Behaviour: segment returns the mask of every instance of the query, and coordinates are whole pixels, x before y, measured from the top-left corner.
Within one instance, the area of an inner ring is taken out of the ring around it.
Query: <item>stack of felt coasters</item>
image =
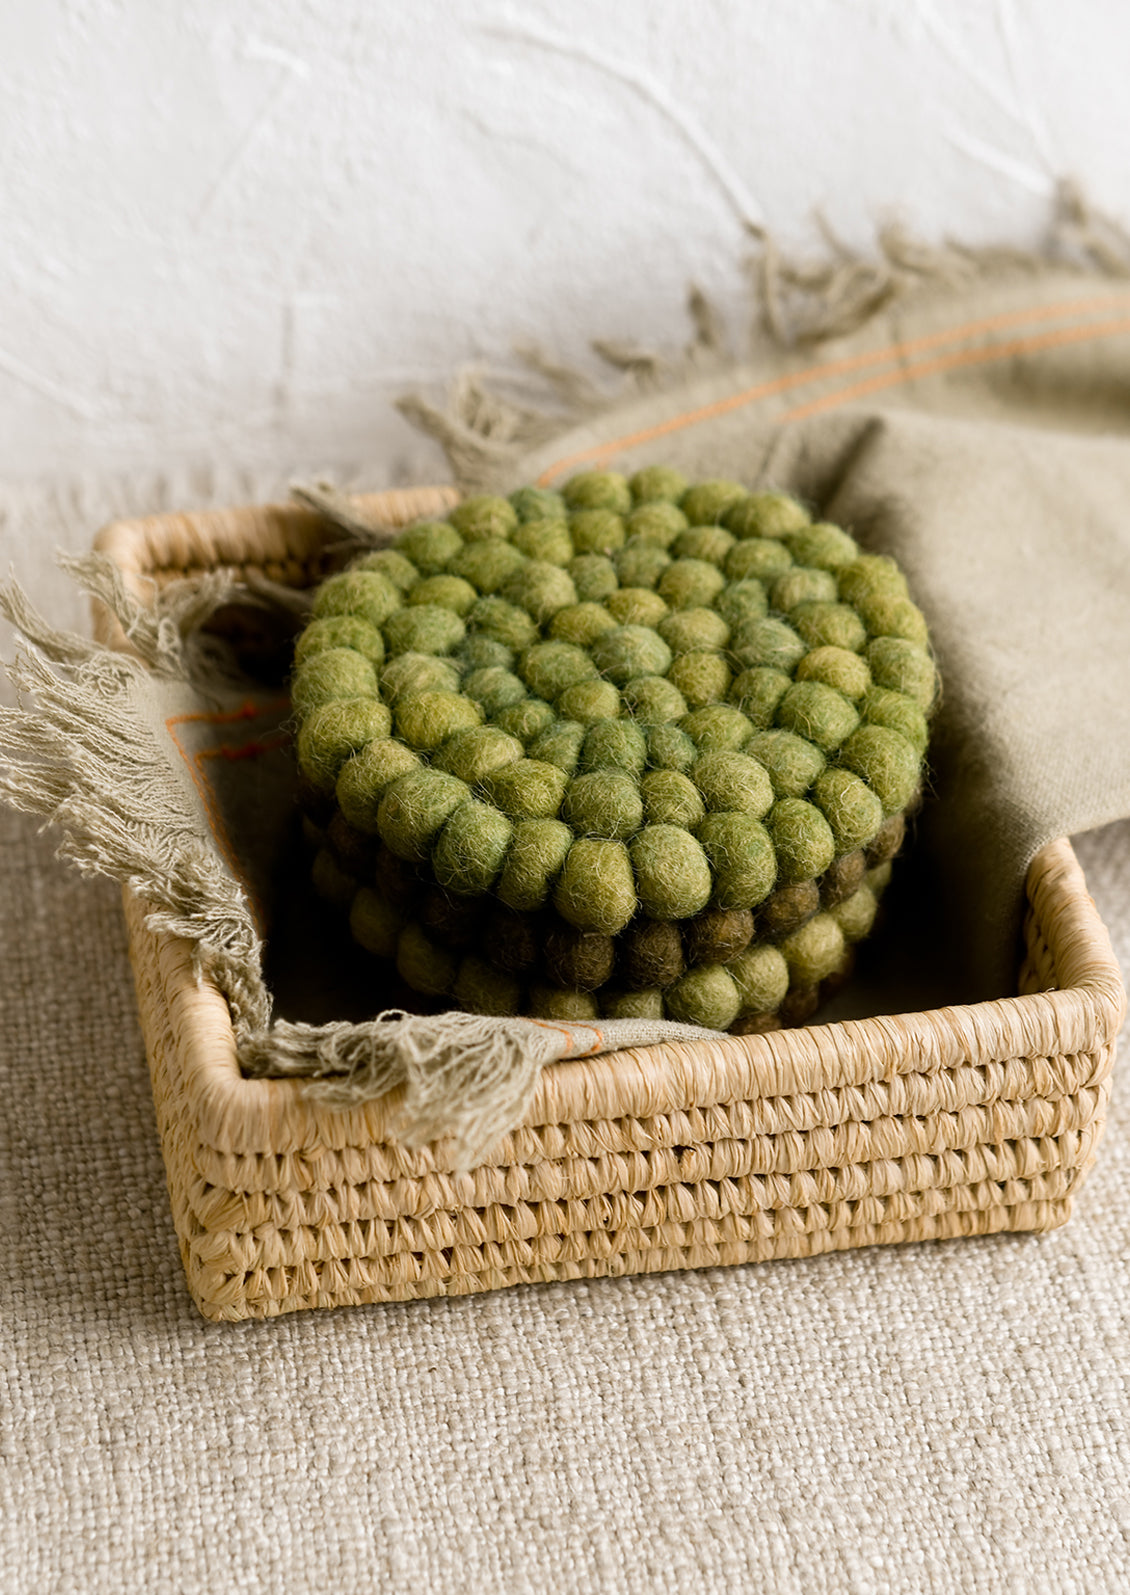
[[[804,1021],[850,965],[852,945],[869,931],[920,784],[936,681],[924,620],[892,560],[863,553],[843,529],[813,520],[795,499],[722,480],[690,484],[676,471],[652,466],[628,480],[609,471],[578,474],[558,493],[536,488],[464,501],[446,520],[417,524],[322,584],[296,649],[293,688],[300,786],[319,890],[348,909],[353,935],[419,993],[476,1011],[556,1018],[665,1017],[738,1032]]]

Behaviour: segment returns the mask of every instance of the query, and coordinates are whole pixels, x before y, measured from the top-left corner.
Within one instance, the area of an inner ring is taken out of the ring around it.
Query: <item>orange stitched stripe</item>
[[[1007,327],[1061,316],[1083,314],[1125,302],[1125,295],[1110,295],[1003,313],[912,339],[896,342],[881,349],[818,364],[745,389],[618,439],[574,453],[547,467],[537,479],[542,487],[567,470],[586,463],[604,464],[619,452],[735,410],[760,399],[821,379],[900,359],[905,356]]]

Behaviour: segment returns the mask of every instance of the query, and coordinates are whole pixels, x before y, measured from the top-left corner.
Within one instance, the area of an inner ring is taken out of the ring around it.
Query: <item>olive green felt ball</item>
[[[431,854],[432,869],[439,884],[448,890],[462,896],[478,896],[489,890],[502,868],[513,834],[512,823],[491,804],[471,797],[454,809],[444,824]],[[508,771],[503,771],[494,781],[505,779]]]
[[[630,539],[653,543],[663,549],[669,549],[679,535],[688,528],[687,519],[674,503],[657,501],[643,505],[628,516],[625,522],[625,529]]]
[[[765,822],[777,856],[778,882],[786,885],[819,877],[831,865],[836,851],[835,839],[829,823],[819,808],[803,799],[788,797],[775,802]]]
[[[687,558],[674,560],[663,572],[657,584],[657,591],[672,609],[679,609],[710,606],[726,584],[724,576],[717,566],[700,559]]]
[[[706,561],[720,567],[724,565],[725,560],[736,539],[720,525],[694,525],[680,533],[671,546],[671,553],[678,558],[690,558]]]
[[[473,634],[483,636],[498,642],[517,653],[539,641],[538,627],[523,609],[493,594],[479,599],[467,616],[467,624]]]
[[[842,965],[846,949],[843,931],[831,913],[818,913],[782,942],[781,948],[794,982],[805,985],[820,981],[835,973]]]
[[[924,649],[913,643],[899,637],[878,637],[866,648],[866,658],[876,685],[903,693],[910,698],[926,713],[932,708],[936,690],[936,672],[932,661]]]
[[[866,641],[866,630],[856,611],[846,604],[811,599],[795,605],[790,612],[790,622],[809,649],[825,646],[833,646],[855,651],[862,649]]]
[[[556,718],[554,709],[541,699],[527,698],[521,701],[513,703],[495,712],[491,717],[493,723],[508,734],[527,744],[553,724]]]
[[[669,769],[682,772],[690,768],[698,754],[697,746],[688,735],[675,724],[655,724],[648,727],[646,735],[646,762],[657,769]]]
[[[796,671],[797,680],[803,682],[810,681],[823,683],[857,703],[872,684],[869,666],[859,655],[844,648],[825,646],[814,649],[801,660]]]
[[[341,868],[328,848],[323,846],[315,856],[312,865],[312,883],[318,895],[336,908],[349,912],[356,890],[356,881]]]
[[[449,572],[468,580],[482,595],[496,594],[523,569],[528,562],[526,556],[508,542],[492,540],[487,542],[471,543],[462,548],[449,564]]]
[[[466,1011],[501,1017],[517,1013],[521,1005],[522,990],[519,981],[513,976],[497,970],[480,957],[468,956],[461,962],[452,987],[452,993],[458,1005]]]
[[[700,651],[681,654],[671,665],[666,677],[682,694],[691,710],[723,701],[730,688],[732,677],[730,668],[722,654],[715,651]]]
[[[723,571],[729,581],[734,582],[750,579],[755,579],[769,585],[787,572],[793,565],[792,557],[784,543],[766,538],[752,537],[737,543],[727,556]]]
[[[547,700],[553,700],[571,684],[597,677],[598,670],[588,652],[578,645],[563,642],[551,641],[536,644],[525,652],[519,660],[519,668],[522,678],[533,693]]]
[[[729,640],[729,626],[720,614],[709,608],[697,607],[669,613],[659,621],[656,628],[675,656],[685,653],[724,648]]]
[[[429,655],[409,652],[397,657],[385,665],[380,674],[380,688],[384,700],[395,707],[402,698],[429,691],[457,691],[460,684],[460,672],[452,662]]]
[[[713,812],[745,812],[759,819],[768,812],[774,801],[773,786],[764,766],[756,760],[741,753],[726,751],[704,753],[691,768],[690,776],[707,809]]]
[[[877,898],[881,896],[889,884],[892,871],[892,867],[889,860],[880,865],[868,870],[865,876],[865,883],[875,894]]]
[[[584,723],[565,720],[555,720],[527,744],[530,756],[556,765],[568,774],[572,774],[579,762],[587,728]]]
[[[690,778],[675,770],[658,769],[648,771],[641,779],[639,789],[647,824],[679,826],[692,832],[705,816],[705,806],[698,788]]]
[[[767,728],[772,725],[778,704],[791,684],[791,676],[781,671],[760,666],[744,670],[734,679],[729,692],[729,702],[743,712],[755,729]]]
[[[411,748],[420,751],[436,749],[457,732],[478,725],[482,718],[482,708],[472,700],[456,693],[436,691],[401,697],[395,709],[396,734]]]
[[[709,860],[701,844],[683,828],[668,824],[649,824],[640,831],[631,844],[631,863],[635,873],[636,888],[644,913],[653,919],[667,921],[687,918],[701,911],[710,900],[713,884]]]
[[[405,592],[417,583],[422,572],[405,554],[394,548],[384,548],[364,555],[354,563],[353,569],[379,572],[394,584],[401,592]]]
[[[571,644],[583,648],[588,648],[597,637],[621,623],[600,603],[593,601],[582,601],[559,610],[549,624],[549,635],[551,639]]]
[[[526,611],[538,626],[545,626],[560,609],[577,602],[577,593],[571,578],[566,570],[543,561],[532,560],[507,581],[502,590],[502,597]]]
[[[761,581],[752,578],[731,582],[720,595],[716,603],[717,611],[732,631],[746,622],[755,622],[763,618],[768,613],[769,601],[765,587]]]
[[[378,825],[380,836],[394,855],[411,862],[423,862],[429,858],[433,841],[451,814],[471,796],[467,785],[453,776],[424,766],[411,770],[394,780],[387,789],[378,809]]]
[[[554,706],[557,714],[564,719],[589,724],[602,720],[615,718],[619,714],[621,705],[618,689],[610,682],[598,679],[576,683],[559,694]]]
[[[514,826],[512,837],[497,886],[497,895],[508,907],[521,912],[535,911],[545,904],[561,871],[574,838],[568,827],[558,820],[518,821]]]
[[[676,501],[682,497],[689,485],[684,475],[674,468],[658,465],[641,469],[632,476],[629,483],[631,494],[638,504],[649,504],[656,501]]]
[[[709,908],[685,924],[685,938],[688,965],[693,966],[700,964],[727,964],[750,944],[754,929],[754,918],[752,910]]]
[[[686,714],[679,726],[691,739],[700,752],[725,751],[739,751],[744,747],[752,732],[750,722],[740,710],[729,704],[711,704]]]
[[[672,564],[671,556],[661,547],[655,543],[633,539],[613,557],[618,584],[628,587],[653,589]]]
[[[550,762],[526,758],[507,765],[482,780],[483,795],[506,816],[513,820],[554,818],[566,792],[567,777],[563,771]]]
[[[510,502],[516,513],[520,522],[524,523],[547,518],[565,518],[567,511],[563,497],[556,491],[534,487],[523,487],[510,495]]]
[[[711,813],[699,826],[696,834],[710,859],[714,875],[713,901],[721,908],[754,908],[770,893],[776,880],[777,864],[772,840],[764,825],[749,813]]]
[[[507,734],[495,726],[476,726],[453,734],[433,758],[433,767],[451,774],[471,785],[523,758],[523,746],[520,740]]]
[[[514,651],[489,637],[478,635],[466,636],[453,656],[458,666],[467,674],[477,670],[495,667],[510,669],[515,661]]]
[[[580,776],[570,782],[561,807],[561,817],[577,835],[623,840],[633,835],[643,822],[643,803],[637,781],[627,774],[616,770],[598,770]]]
[[[556,885],[553,900],[558,912],[573,926],[614,936],[626,926],[636,911],[637,901],[631,861],[626,846],[618,841],[582,837],[573,841]]]
[[[400,776],[419,766],[419,756],[398,740],[391,738],[378,738],[347,758],[338,774],[335,787],[335,797],[341,813],[351,826],[365,834],[375,834],[379,831],[378,818],[379,804],[388,786]]]
[[[625,523],[619,515],[608,509],[589,509],[576,512],[569,517],[568,531],[572,547],[572,555],[598,554],[605,555],[623,547],[626,541]]]
[[[831,768],[823,771],[812,784],[812,796],[831,828],[837,851],[842,853],[866,846],[878,832],[883,820],[883,809],[879,798],[858,776],[844,768]]]
[[[917,703],[900,692],[885,687],[872,687],[864,694],[859,706],[863,719],[870,724],[882,725],[902,735],[922,758],[928,741],[928,729],[925,716]]]
[[[741,997],[736,983],[724,967],[716,964],[703,966],[688,971],[665,995],[666,1011],[671,1018],[681,1022],[718,1030],[727,1030],[741,1012]]]
[[[811,741],[827,754],[836,749],[859,724],[859,715],[848,699],[832,687],[817,681],[798,681],[791,686],[781,699],[776,712],[776,725]]]
[[[854,732],[839,752],[842,765],[859,776],[869,785],[881,802],[886,814],[893,815],[905,807],[917,788],[919,777],[919,759],[913,747],[898,733],[878,725],[864,725]]]
[[[657,725],[678,720],[688,712],[688,705],[682,695],[672,683],[663,677],[646,675],[637,677],[625,685],[622,695],[624,704],[631,715],[643,725]]]
[[[513,545],[529,558],[562,566],[568,565],[575,555],[574,543],[568,525],[561,520],[547,519],[528,523],[520,526],[513,536]]]
[[[349,646],[323,650],[306,659],[296,672],[292,682],[291,699],[296,712],[303,715],[324,704],[346,699],[377,697],[377,677],[371,662]]]
[[[656,987],[632,991],[620,991],[605,987],[601,994],[600,1008],[606,1018],[657,1020],[664,1018],[664,1002],[662,989]]]
[[[727,964],[727,969],[738,991],[742,1012],[757,1013],[771,1013],[777,1010],[787,994],[789,983],[789,968],[784,956],[776,946],[763,945],[749,948]]]
[[[401,609],[386,621],[383,630],[387,652],[391,657],[406,652],[415,652],[440,656],[450,654],[463,639],[466,630],[463,620],[451,610],[435,604],[422,604]]]
[[[610,719],[596,722],[587,729],[582,747],[581,764],[584,772],[599,769],[615,769],[624,770],[638,776],[647,764],[648,747],[644,733],[630,721]]]
[[[324,792],[332,791],[341,767],[349,757],[376,739],[387,737],[391,728],[391,715],[384,705],[373,699],[353,699],[325,704],[313,710],[303,721],[297,737],[297,760],[302,773],[315,789]]]
[[[620,581],[617,570],[611,559],[600,555],[589,554],[578,556],[571,561],[567,569],[573,581],[578,600],[583,603],[598,603],[617,590]]]
[[[804,795],[825,766],[825,757],[817,747],[791,732],[771,729],[754,733],[747,742],[745,752],[765,766],[777,797],[799,797]]]
[[[402,592],[386,577],[374,571],[346,571],[328,578],[316,592],[312,611],[315,618],[324,618],[331,615],[352,614],[379,628],[402,606]]]
[[[380,666],[384,659],[384,643],[380,631],[369,623],[354,615],[334,615],[312,621],[298,639],[294,653],[294,666],[299,667],[317,654],[334,649],[352,649],[365,658],[372,666]]]
[[[353,937],[361,947],[379,957],[391,960],[395,955],[400,934],[404,927],[404,919],[394,906],[380,894],[367,887],[362,887],[354,895],[350,909],[350,929]]]
[[[691,525],[709,525],[722,522],[726,514],[749,497],[748,490],[740,483],[724,479],[715,479],[694,484],[686,490],[678,503]]]
[[[533,983],[529,990],[527,1009],[531,1016],[560,1024],[579,1023],[590,1023],[599,1017],[599,1006],[594,996],[586,992],[568,990],[546,984]]]
[[[397,542],[397,550],[405,557],[425,576],[442,573],[463,547],[463,539],[453,526],[446,522],[426,521],[417,524],[400,533]]]
[[[829,912],[840,928],[847,942],[852,943],[860,940],[868,934],[872,928],[878,908],[878,901],[870,886],[864,883],[853,894],[831,908]]]
[[[475,588],[468,582],[459,577],[446,574],[439,574],[422,580],[412,587],[406,595],[409,605],[434,604],[452,611],[461,617],[465,616],[477,601],[479,596]]]
[[[402,929],[396,943],[395,958],[397,970],[403,980],[414,990],[426,995],[439,996],[446,994],[454,986],[457,970],[457,960],[452,954],[426,935],[422,928],[415,924],[407,924]]]
[[[765,491],[753,494],[735,503],[725,516],[724,523],[739,538],[759,537],[768,538],[783,538],[809,524],[811,518],[799,502],[787,494],[773,491]]]
[[[785,541],[790,552],[798,565],[818,568],[828,571],[835,572],[853,563],[859,558],[860,551],[854,539],[840,528],[830,523],[818,522],[785,535]]]
[[[907,598],[883,594],[863,600],[857,607],[864,622],[873,637],[886,636],[902,638],[924,649],[929,645],[929,634],[923,613]]]
[[[883,596],[898,598],[908,596],[905,578],[893,560],[886,556],[862,555],[851,564],[838,569],[837,576],[840,598],[847,602],[858,605],[872,598]]]
[[[623,979],[631,989],[666,988],[681,976],[686,967],[683,945],[678,925],[672,921],[657,921],[641,917],[626,931],[619,944]]]
[[[763,667],[781,671],[791,675],[807,651],[806,644],[789,623],[772,617],[742,621],[732,630],[730,647],[736,658],[743,667]]]
[[[647,588],[623,587],[605,599],[604,606],[608,614],[620,625],[656,628],[669,612],[666,602],[655,592]]]
[[[514,532],[518,524],[517,512],[507,500],[493,495],[480,495],[466,499],[449,514],[449,521],[466,541],[476,542],[494,539],[506,539]]]
[[[610,510],[618,514],[626,514],[632,507],[632,493],[627,481],[620,473],[590,471],[573,476],[565,485],[562,491],[565,502],[570,510],[597,509]]]

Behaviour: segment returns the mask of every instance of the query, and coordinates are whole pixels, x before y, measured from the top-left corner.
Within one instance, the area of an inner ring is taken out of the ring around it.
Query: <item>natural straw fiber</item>
[[[1045,847],[1029,870],[1025,960],[1016,998],[755,1036],[672,1042],[553,1064],[543,1070],[522,1122],[469,1171],[456,1174],[443,1143],[412,1151],[389,1137],[399,1094],[342,1109],[312,1099],[303,1081],[242,1077],[228,1007],[216,987],[196,979],[187,944],[148,929],[143,905],[125,895],[132,954],[176,1226],[190,1288],[203,1314],[216,1320],[262,1317],[303,1308],[464,1293],[514,1284],[795,1257],[864,1244],[1048,1228],[1064,1223],[1103,1128],[1113,1047],[1126,1001],[1118,968],[1068,841]],[[99,538],[137,589],[194,570],[224,569],[309,586],[323,569],[330,528],[307,510],[270,507],[116,524]],[[447,489],[354,500],[361,516],[393,522],[440,511],[454,501]]]

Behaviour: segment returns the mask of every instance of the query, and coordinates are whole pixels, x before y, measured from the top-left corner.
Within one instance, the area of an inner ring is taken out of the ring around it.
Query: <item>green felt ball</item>
[[[743,712],[754,728],[767,728],[772,724],[777,706],[791,684],[790,677],[781,671],[759,666],[744,670],[733,680],[728,700]]]
[[[839,767],[826,769],[815,780],[812,787],[813,798],[830,825],[838,853],[845,853],[866,846],[876,834],[883,820],[882,805],[876,795],[859,777],[848,770]]]
[[[865,883],[875,894],[878,899],[889,885],[892,871],[890,859],[866,871]]]
[[[878,901],[870,886],[864,883],[851,895],[833,907],[830,912],[849,944],[855,942],[866,936],[872,928],[878,908]]]
[[[380,630],[354,615],[335,615],[312,621],[298,638],[294,653],[294,666],[299,667],[316,655],[330,650],[351,649],[366,659],[372,666],[379,666],[384,660],[384,645]]]
[[[632,493],[626,478],[619,473],[607,471],[589,471],[576,474],[566,482],[562,490],[562,495],[569,510],[573,511],[597,509],[609,510],[619,515],[627,514],[632,506]]]
[[[687,517],[689,523],[693,525],[710,525],[722,522],[726,515],[749,497],[748,490],[738,482],[722,479],[714,479],[693,484],[681,496],[679,506]]]
[[[601,1013],[608,1018],[651,1020],[661,1020],[664,1016],[664,1003],[662,989],[656,987],[633,991],[621,991],[606,987],[600,994]]]
[[[732,705],[712,704],[692,711],[680,721],[680,727],[691,739],[700,752],[727,751],[740,751],[751,734],[752,727],[743,713]]]
[[[502,708],[492,715],[493,724],[525,745],[529,744],[555,722],[556,716],[553,708],[541,699],[527,698]]]
[[[376,739],[387,737],[391,728],[391,716],[387,708],[376,699],[354,699],[328,703],[313,710],[305,719],[298,733],[296,751],[299,768],[308,781],[320,792],[331,792],[342,766],[349,757]]]
[[[512,820],[552,818],[556,816],[566,791],[567,777],[559,767],[546,761],[524,758],[496,771],[482,780],[482,790],[485,797]]]
[[[518,517],[514,508],[506,499],[492,495],[477,495],[467,499],[450,512],[449,521],[466,541],[473,542],[509,538],[518,525]]]
[[[465,673],[469,674],[477,670],[491,668],[510,669],[514,662],[514,651],[491,638],[480,635],[466,636],[455,653],[454,658]]]
[[[347,758],[336,777],[335,794],[338,806],[346,821],[357,830],[366,834],[377,834],[379,804],[387,788],[395,779],[420,765],[419,756],[394,738],[378,738]]]
[[[681,826],[667,823],[646,824],[631,843],[631,861],[640,902],[645,914],[657,921],[683,920],[699,913],[710,899],[713,883],[708,856],[700,842]]]
[[[735,542],[734,536],[719,525],[695,525],[680,533],[671,546],[671,551],[677,558],[693,558],[721,566]]]
[[[596,678],[597,667],[584,649],[574,644],[556,641],[537,643],[525,652],[519,660],[519,668],[522,678],[533,693],[547,700],[552,700],[574,683]]]
[[[848,699],[841,693],[819,681],[798,681],[790,687],[781,700],[776,713],[776,725],[811,741],[827,753],[838,747],[859,724],[859,715]]]
[[[677,537],[689,527],[685,515],[671,502],[655,501],[643,505],[628,516],[625,522],[626,532],[631,539],[654,544],[663,549],[669,549]]]
[[[545,626],[560,609],[577,602],[577,594],[570,575],[561,567],[541,561],[531,560],[507,582],[502,590],[504,598],[525,610],[538,626]]]
[[[387,788],[378,810],[378,828],[382,839],[396,857],[413,862],[423,862],[429,858],[432,841],[453,811],[470,797],[468,786],[453,776],[422,765],[399,777]]]
[[[528,743],[528,751],[532,757],[554,764],[568,774],[572,774],[580,760],[582,747],[587,730],[586,723],[554,719]]]
[[[647,771],[641,779],[639,788],[646,820],[649,825],[665,825],[681,827],[692,832],[706,815],[703,800],[696,785],[685,774],[672,770],[660,769]]]
[[[666,677],[682,694],[690,708],[695,709],[724,700],[730,687],[732,676],[730,668],[722,654],[718,652],[699,651],[681,654],[670,666]]]
[[[781,949],[788,965],[793,982],[802,985],[810,985],[827,978],[842,967],[846,953],[844,934],[836,920],[830,913],[824,912],[815,915],[782,942]]]
[[[583,601],[565,607],[557,612],[550,623],[548,636],[552,639],[587,649],[602,632],[613,629],[619,623],[602,604],[592,601]]]
[[[618,769],[639,776],[647,762],[647,743],[643,732],[631,721],[606,719],[592,724],[586,731],[582,747],[581,762],[583,772],[600,769]]]
[[[423,929],[417,924],[404,925],[397,940],[395,956],[398,973],[411,989],[425,995],[442,996],[451,990],[455,982],[457,970],[457,960],[454,955],[427,936]]]
[[[904,809],[917,788],[920,768],[918,757],[913,747],[896,732],[879,725],[862,725],[846,742],[840,752],[841,764],[862,778],[874,791],[887,815],[892,815]]]
[[[457,693],[443,692],[427,692],[400,698],[395,709],[396,733],[409,747],[421,751],[437,748],[457,732],[478,725],[482,717],[482,710],[476,703]]]
[[[479,704],[488,717],[492,717],[506,708],[522,702],[528,696],[525,684],[515,673],[501,667],[491,666],[471,672],[463,682],[463,692],[465,696]]]
[[[324,618],[331,615],[352,614],[379,628],[400,608],[403,601],[401,591],[386,577],[378,572],[354,570],[340,573],[327,579],[315,594],[312,609],[314,618]]]
[[[929,646],[929,634],[924,615],[910,599],[886,594],[880,594],[861,601],[857,608],[872,637],[888,636],[904,639],[924,649]]]
[[[577,835],[582,835],[623,840],[633,835],[643,822],[643,804],[637,782],[627,774],[616,770],[597,770],[571,780],[561,808],[561,816]]]
[[[460,896],[478,896],[487,893],[502,869],[513,835],[513,825],[493,804],[469,798],[454,809],[444,824],[431,852],[431,868],[440,886]],[[490,783],[504,780],[518,766],[512,766],[490,779]]]
[[[810,650],[824,646],[840,647],[850,651],[861,651],[866,641],[866,630],[854,609],[842,603],[810,600],[797,604],[790,612],[790,622]]]
[[[918,704],[901,692],[882,687],[871,687],[864,695],[860,703],[861,714],[867,723],[884,726],[902,735],[911,745],[920,758],[925,754],[929,734],[926,719]]]
[[[484,960],[473,956],[467,956],[461,962],[452,987],[452,993],[459,1006],[466,1011],[500,1017],[514,1015],[520,1011],[522,992],[520,983],[514,976],[497,970]]]
[[[813,567],[835,572],[853,563],[858,559],[860,551],[854,539],[839,527],[827,522],[817,522],[786,535],[785,540],[789,550],[798,565]]]
[[[865,661],[858,654],[842,648],[825,646],[813,650],[802,659],[796,670],[797,681],[820,682],[842,694],[854,702],[860,700],[871,684],[870,671]]]
[[[527,486],[519,489],[508,497],[521,523],[552,518],[563,519],[567,513],[565,502],[561,495],[553,490]]]
[[[735,544],[725,560],[724,573],[729,581],[758,580],[766,584],[771,584],[793,567],[792,556],[783,542],[759,537],[751,537]]]
[[[695,834],[709,857],[714,873],[714,901],[718,907],[726,909],[753,908],[769,894],[776,880],[777,866],[773,844],[764,825],[750,813],[713,813],[707,815]]]
[[[551,820],[520,820],[514,825],[511,841],[496,888],[498,898],[510,908],[523,913],[533,912],[545,904],[559,875],[574,839],[570,830],[562,821]]]
[[[294,708],[301,716],[324,704],[345,699],[377,697],[377,678],[372,663],[361,654],[348,647],[325,649],[306,659],[294,675],[291,686],[291,700]]]
[[[727,1030],[741,1012],[741,998],[737,984],[722,965],[712,964],[690,970],[667,991],[665,999],[666,1012],[670,1018],[680,1022],[717,1030]]]
[[[854,605],[882,596],[898,598],[907,596],[906,579],[893,560],[886,556],[876,555],[862,555],[851,564],[841,568],[837,573],[839,593],[843,600]]]
[[[689,775],[708,810],[718,812],[745,812],[760,818],[770,809],[774,800],[772,784],[765,769],[757,760],[738,752],[718,751],[703,754],[692,767]]]
[[[463,540],[454,527],[445,522],[425,521],[410,527],[400,533],[396,540],[396,549],[414,565],[426,577],[444,572],[463,547]]]
[[[455,776],[471,785],[523,758],[523,746],[521,741],[494,726],[476,726],[456,733],[447,740],[432,761],[433,767]]]
[[[818,807],[800,798],[787,797],[777,800],[765,821],[777,855],[779,883],[786,885],[819,877],[832,863],[836,850],[834,835],[828,822]]]
[[[378,572],[389,580],[402,592],[406,592],[418,582],[422,573],[412,560],[395,548],[384,548],[366,554],[352,563],[352,569]]]
[[[538,640],[538,629],[528,614],[518,606],[496,596],[485,596],[479,599],[467,616],[467,626],[472,633],[497,642],[518,653],[531,646]]]
[[[657,725],[680,720],[687,712],[688,707],[686,701],[676,687],[663,677],[646,675],[632,679],[623,690],[623,701],[630,714],[640,723],[646,725]]]
[[[669,613],[667,604],[658,594],[646,588],[625,587],[609,595],[604,606],[608,614],[619,624],[625,626],[633,625],[655,628]]]
[[[463,639],[466,629],[463,620],[449,609],[433,604],[422,604],[402,609],[388,619],[383,628],[386,648],[390,656],[411,652],[443,656],[451,653]]]
[[[513,545],[529,558],[540,561],[562,566],[568,565],[576,553],[568,525],[560,519],[545,519],[531,522],[519,527],[512,537]]]
[[[579,510],[569,517],[568,527],[573,553],[579,556],[588,554],[607,555],[623,547],[626,541],[625,524],[620,515],[608,509],[596,509]]]
[[[665,674],[671,663],[671,650],[656,632],[642,626],[622,626],[617,629],[603,633],[591,646],[591,660],[598,670],[619,686],[638,676]]]
[[[793,628],[783,620],[768,618],[744,621],[732,630],[730,647],[738,661],[745,667],[763,666],[791,675],[807,650],[805,643]]]
[[[453,662],[430,655],[408,652],[390,661],[381,671],[380,685],[383,698],[394,706],[404,697],[427,691],[458,691],[461,675]]]
[[[789,984],[789,970],[785,958],[777,947],[768,945],[747,948],[725,966],[736,985],[743,1013],[773,1013],[779,1008],[787,993]]]
[[[744,751],[765,766],[777,797],[800,797],[805,794],[825,766],[825,758],[818,748],[795,734],[781,729],[759,730],[750,737]]]
[[[527,1011],[532,1016],[544,1020],[563,1024],[580,1023],[590,1023],[599,1017],[599,1006],[595,997],[589,992],[565,989],[542,983],[532,983],[529,989]]]
[[[729,583],[716,600],[717,612],[732,632],[740,627],[757,622],[767,615],[769,602],[764,585],[753,577]]]
[[[382,896],[370,888],[362,887],[354,895],[350,909],[350,928],[353,938],[362,948],[378,957],[391,960],[395,957],[397,943],[405,922],[398,910]]]
[[[591,930],[614,936],[627,925],[636,910],[637,902],[631,860],[624,844],[618,841],[581,837],[572,842],[554,892],[553,900],[558,912],[571,924],[583,930]]]
[[[526,556],[508,542],[492,540],[484,543],[469,543],[449,562],[448,571],[467,580],[482,594],[496,594],[527,564]]]
[[[697,607],[710,607],[725,585],[725,578],[718,567],[703,560],[688,558],[676,560],[667,567],[658,581],[657,591],[673,610]]]
[[[658,769],[672,769],[683,773],[690,768],[698,755],[697,746],[688,734],[673,723],[649,725],[646,735],[647,764]]]
[[[619,691],[611,682],[597,679],[575,683],[559,694],[554,703],[555,712],[564,720],[589,724],[614,718],[620,713],[621,701]]]
[[[795,566],[772,584],[769,595],[772,606],[776,611],[787,612],[806,602],[835,602],[838,596],[835,577],[828,571],[807,567]]]
[[[593,554],[579,555],[569,563],[567,570],[573,580],[578,600],[584,603],[598,603],[617,590],[620,583],[616,567],[609,557]]]
[[[701,606],[668,613],[659,623],[658,630],[674,655],[724,648],[729,640],[729,628],[725,620],[713,610]]]
[[[865,656],[869,665],[874,683],[878,686],[904,693],[916,703],[923,712],[929,712],[933,705],[937,686],[936,672],[932,660],[922,647],[899,637],[878,637],[868,645]]]
[[[783,538],[809,524],[810,516],[799,502],[786,493],[771,491],[755,493],[736,503],[726,514],[725,525],[740,538]]]
[[[422,579],[407,595],[409,605],[432,604],[450,610],[460,617],[465,617],[478,599],[476,589],[468,582],[459,577],[446,574],[441,574]]]
[[[671,556],[661,547],[653,542],[632,540],[613,557],[618,583],[626,587],[653,589],[672,563]]]
[[[688,485],[686,477],[675,468],[659,465],[642,468],[631,477],[629,485],[634,500],[640,504],[648,504],[657,501],[676,501],[686,492]]]

